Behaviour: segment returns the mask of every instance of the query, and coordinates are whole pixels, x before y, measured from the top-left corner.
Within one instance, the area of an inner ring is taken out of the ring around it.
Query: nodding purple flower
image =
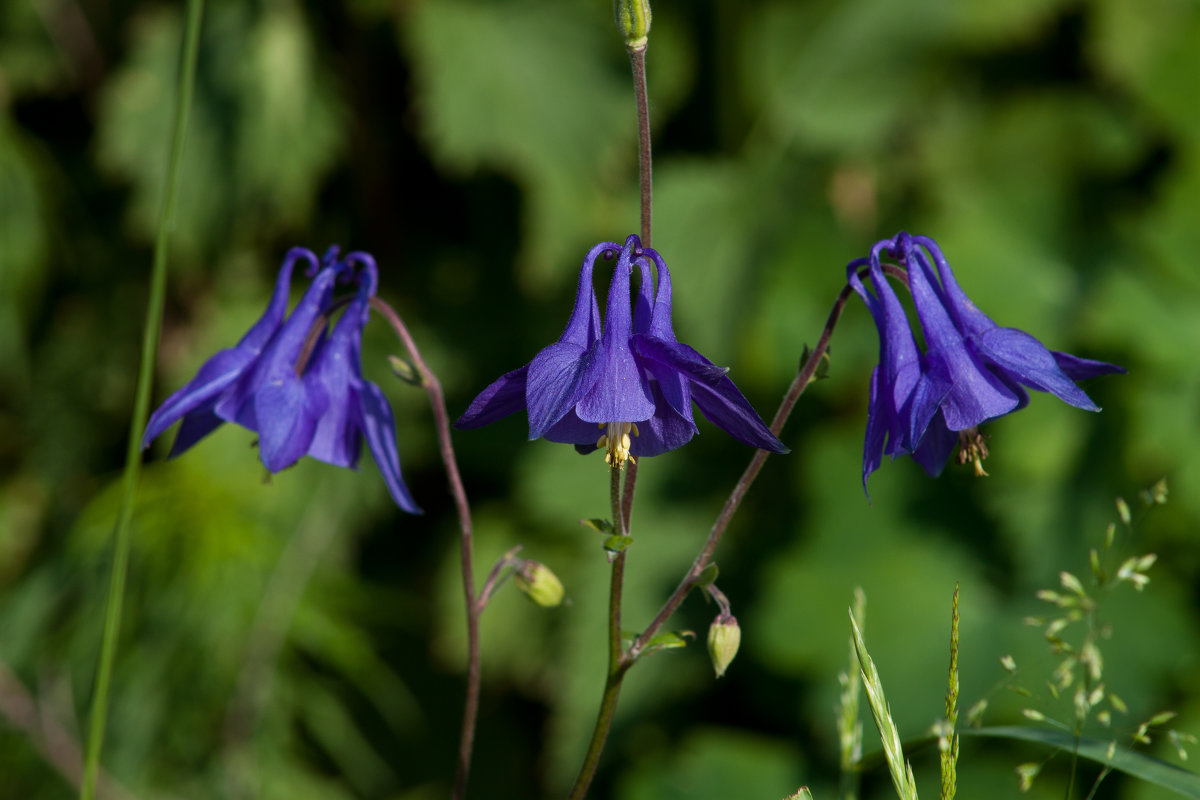
[[[960,288],[945,257],[932,239],[902,232],[873,246],[869,258],[852,261],[847,267],[848,283],[867,305],[880,333],[880,360],[872,376],[863,462],[863,485],[885,455],[912,455],[931,476],[939,475],[956,442],[964,444],[963,460],[973,459],[977,473],[984,474],[980,461],[987,453],[976,428],[984,422],[1023,408],[1030,401],[1026,387],[1051,393],[1075,407],[1093,411],[1101,410],[1073,381],[1100,375],[1126,372],[1122,367],[1049,350],[1031,335],[1017,329],[1000,327],[975,306]],[[884,254],[904,266],[926,347],[919,351],[902,306],[887,281],[880,261]],[[858,270],[865,265],[875,293],[869,291],[858,276]]]
[[[395,503],[408,513],[420,513],[401,477],[391,409],[378,386],[362,377],[360,344],[370,305],[379,281],[373,257],[356,251],[339,260],[337,247],[332,247],[319,264],[314,254],[302,248],[293,248],[285,259],[268,310],[234,348],[221,351],[204,364],[191,382],[170,396],[151,417],[142,440],[143,448],[177,421],[183,421],[169,456],[179,455],[224,422],[233,422],[258,434],[259,457],[271,473],[282,471],[306,455],[337,466],[357,468],[363,435]],[[285,317],[293,264],[300,259],[308,260],[312,283],[291,313]],[[326,320],[335,309],[333,295],[336,282],[357,281],[358,289],[330,334]]]
[[[528,411],[529,438],[574,444],[581,453],[605,447],[607,462],[619,466],[632,457],[657,455],[682,446],[698,432],[692,412],[693,402],[704,415],[736,439],[771,452],[787,452],[721,368],[675,338],[671,322],[671,285],[668,267],[656,251],[642,247],[638,236],[629,236],[624,246],[605,241],[590,249],[582,264],[574,309],[560,340],[543,349],[529,364],[504,375],[479,394],[455,425],[462,430],[479,427],[521,410]],[[592,283],[593,264],[601,256],[610,259],[617,253],[603,327]],[[641,279],[635,308],[631,302],[631,279],[636,266]],[[651,269],[657,270],[657,282],[652,280]]]

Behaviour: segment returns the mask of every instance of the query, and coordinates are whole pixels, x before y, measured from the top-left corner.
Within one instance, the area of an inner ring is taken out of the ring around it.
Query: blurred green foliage
[[[658,0],[648,57],[656,162],[654,243],[673,268],[678,335],[723,365],[767,417],[844,282],[844,263],[900,228],[937,237],[971,296],[997,321],[1026,328],[1055,348],[1127,365],[1131,374],[1087,386],[1105,412],[1091,416],[1039,395],[1027,410],[991,425],[989,479],[953,468],[934,482],[906,459],[874,474],[868,504],[858,478],[867,381],[877,347],[870,317],[852,304],[835,337],[830,378],[811,387],[783,435],[793,454],[771,460],[718,553],[721,585],[742,627],[742,649],[725,678],[715,682],[702,645],[654,656],[631,673],[593,797],[782,797],[808,782],[819,799],[836,793],[835,674],[846,666],[846,609],[856,585],[870,598],[866,633],[903,735],[920,736],[941,713],[952,587],[962,584],[961,706],[988,695],[993,725],[1022,721],[997,657],[1012,653],[1028,675],[1054,668],[1043,640],[1020,622],[1061,569],[1085,573],[1087,548],[1102,536],[1113,499],[1168,475],[1175,492],[1130,547],[1161,554],[1147,593],[1112,601],[1105,679],[1131,706],[1118,735],[1165,706],[1182,712],[1174,727],[1194,731],[1200,718],[1197,524],[1200,520],[1200,272],[1199,5],[1187,0],[953,3],[942,0]],[[286,248],[340,243],[378,256],[385,295],[408,319],[458,414],[483,386],[554,339],[566,319],[579,259],[593,242],[637,229],[635,127],[629,69],[605,0],[209,1],[184,164],[156,401],[184,382],[212,351],[233,343],[260,311]],[[426,516],[400,516],[369,465],[357,474],[306,461],[266,482],[245,430],[222,430],[175,462],[157,442],[139,490],[131,579],[104,760],[106,772],[136,797],[425,798],[446,795],[460,720],[464,641],[455,529],[423,395],[388,377],[385,356],[399,348],[379,329],[365,342],[365,367],[393,398],[405,473]],[[54,759],[79,738],[98,649],[119,472],[130,409],[183,15],[173,3],[21,0],[0,4],[0,664],[0,798],[73,797]],[[472,796],[561,796],[577,768],[602,688],[607,568],[598,536],[575,521],[607,514],[607,477],[600,461],[545,442],[528,443],[517,418],[456,438],[477,521],[479,574],[515,543],[563,578],[568,604],[544,611],[507,587],[483,616],[484,690]],[[642,463],[627,580],[626,627],[644,624],[684,571],[750,453],[704,424],[689,448]],[[1016,792],[1015,765],[1039,754],[1027,746],[963,740],[959,795],[984,800]],[[670,626],[704,633],[716,609],[693,597]],[[1044,769],[1031,794],[1062,797],[1067,766],[1061,757]],[[1161,797],[1157,788],[1110,777],[1108,797]],[[936,755],[915,754],[922,793],[936,791]],[[888,797],[886,774],[868,774],[863,796]],[[15,712],[30,699],[45,722]]]

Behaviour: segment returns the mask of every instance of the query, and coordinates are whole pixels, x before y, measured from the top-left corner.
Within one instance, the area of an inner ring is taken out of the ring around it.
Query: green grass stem
[[[101,648],[94,687],[86,746],[84,775],[80,786],[80,800],[91,800],[94,796],[106,723],[111,680],[120,629],[132,534],[131,530],[133,502],[141,471],[141,437],[149,414],[150,394],[157,354],[166,284],[166,263],[169,234],[172,229],[187,122],[194,86],[203,0],[188,0],[183,48],[178,77],[166,181],[154,249],[152,271],[134,408],[128,438],[122,497],[114,534],[113,558]]]
[[[860,665],[864,689],[882,742],[884,753],[899,800],[917,800],[917,792],[913,773],[905,758],[898,730],[891,716],[878,672],[867,650],[861,633],[851,610],[850,617],[855,648]]]

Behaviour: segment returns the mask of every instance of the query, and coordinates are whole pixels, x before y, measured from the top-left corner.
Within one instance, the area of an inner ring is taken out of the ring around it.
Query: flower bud
[[[516,573],[514,577],[518,588],[540,607],[556,607],[562,602],[564,594],[564,587],[555,574],[544,565],[535,561],[525,561],[523,565]]]
[[[740,643],[740,628],[735,617],[723,613],[715,619],[709,629],[707,644],[710,657],[717,677],[721,678],[737,654]]]
[[[648,35],[651,25],[651,10],[648,0],[614,0],[614,14],[617,27],[622,36],[627,47],[633,50],[644,50],[648,42]]]

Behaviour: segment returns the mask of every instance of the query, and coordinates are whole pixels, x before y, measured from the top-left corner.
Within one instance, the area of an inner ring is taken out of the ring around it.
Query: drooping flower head
[[[883,456],[912,455],[930,475],[937,476],[960,438],[973,449],[977,472],[981,472],[977,425],[1024,407],[1030,401],[1026,387],[1051,393],[1075,407],[1093,411],[1100,410],[1073,381],[1105,374],[1124,372],[1123,367],[1049,350],[1030,334],[1013,328],[1002,328],[979,310],[960,288],[945,257],[931,238],[902,233],[874,245],[869,258],[852,261],[847,269],[848,282],[869,308],[880,334],[880,361],[872,375],[863,463],[863,483],[880,464]],[[917,346],[905,312],[885,276],[881,258],[886,255],[900,264],[905,270],[925,345],[923,352]],[[875,292],[867,289],[858,273],[864,265]]]
[[[303,248],[292,248],[285,257],[276,282],[276,286],[267,308],[262,316],[234,347],[220,351],[208,360],[189,383],[171,395],[151,416],[142,440],[142,449],[182,418],[183,422],[169,455],[178,456],[225,421],[212,411],[225,391],[254,365],[258,356],[282,326],[286,314],[294,265],[297,260],[309,261],[307,275],[313,278],[320,266],[314,254]]]
[[[528,412],[529,438],[574,444],[582,453],[605,447],[607,462],[620,466],[631,457],[657,455],[682,446],[697,433],[692,411],[693,402],[712,421],[739,441],[774,452],[787,452],[721,368],[675,338],[671,323],[671,281],[666,263],[656,251],[642,247],[638,236],[629,236],[624,245],[604,241],[591,249],[582,264],[574,309],[561,339],[542,350],[529,364],[504,375],[484,390],[455,424],[460,429],[476,428],[523,409]],[[593,264],[600,256],[610,260],[617,255],[602,324],[592,284]],[[635,308],[631,299],[632,273],[637,267],[641,280]]]
[[[233,349],[221,351],[202,366],[196,377],[152,414],[142,441],[143,448],[178,420],[184,420],[169,455],[178,456],[222,423],[233,422],[258,434],[259,454],[264,465],[272,474],[287,468],[306,455],[337,466],[357,468],[363,435],[396,505],[410,513],[420,513],[401,477],[391,409],[378,386],[362,377],[360,345],[370,303],[379,282],[374,258],[356,251],[339,260],[337,247],[333,247],[319,263],[311,252],[295,247],[285,260],[268,311]],[[290,314],[285,316],[293,264],[300,259],[308,260],[313,281]],[[335,283],[357,281],[357,291],[329,334],[328,317],[335,311]]]

